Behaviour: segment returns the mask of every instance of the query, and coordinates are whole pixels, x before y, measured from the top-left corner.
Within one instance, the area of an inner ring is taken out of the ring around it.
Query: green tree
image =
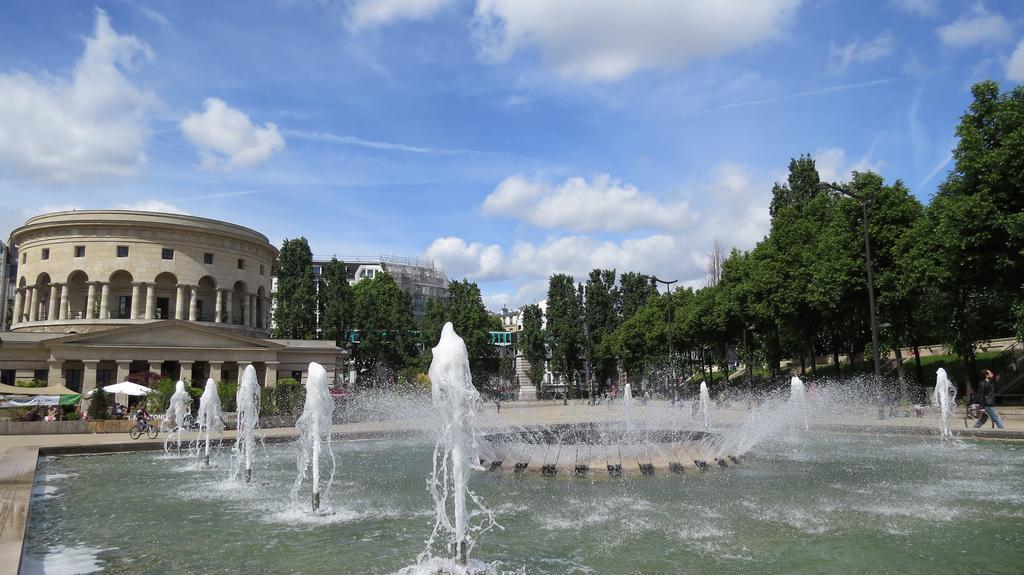
[[[312,254],[307,239],[303,237],[297,239],[285,240],[279,253],[276,268],[277,286],[275,295],[274,328],[273,333],[275,338],[294,339],[313,339],[316,334],[316,292],[312,266]]]
[[[603,390],[604,383],[616,370],[616,356],[613,335],[619,323],[616,305],[618,298],[618,289],[616,285],[616,270],[593,269],[590,273],[586,284],[584,305],[588,339],[587,344],[590,350],[593,375],[599,392]]]
[[[523,357],[530,365],[528,373],[531,382],[539,388],[544,372],[544,364],[547,358],[547,354],[545,346],[545,334],[543,328],[543,312],[539,306],[535,304],[525,305],[521,310],[523,327],[518,336],[518,348]]]
[[[547,299],[547,339],[551,349],[551,368],[554,373],[564,376],[567,382],[572,380],[573,372],[580,369],[581,365],[583,339],[582,326],[582,312],[580,299],[572,277],[565,274],[556,274],[550,277]]]
[[[650,298],[658,294],[656,283],[651,276],[633,272],[622,273],[619,279],[619,289],[618,308],[620,321],[625,321],[632,317],[639,309],[645,305]]]
[[[334,257],[322,267],[320,293],[322,326],[324,337],[333,340],[340,345],[344,342],[346,332],[349,328],[353,318],[354,308],[352,289],[348,281],[348,274],[345,265]]]
[[[410,295],[397,285],[390,274],[382,272],[370,278],[359,281],[352,288],[354,304],[354,325],[359,331],[360,342],[353,357],[361,368],[369,369],[381,366],[397,371],[407,366],[415,354],[414,325]]]
[[[488,332],[501,330],[501,321],[487,311],[482,299],[482,295],[477,283],[465,280],[459,281],[450,281],[448,288],[448,298],[443,302],[433,300],[427,304],[421,326],[421,331],[424,343],[423,366],[428,367],[432,356],[430,350],[437,342],[444,324],[451,321],[455,330],[463,339],[466,344],[473,374],[487,372],[497,354],[494,346],[489,343]]]

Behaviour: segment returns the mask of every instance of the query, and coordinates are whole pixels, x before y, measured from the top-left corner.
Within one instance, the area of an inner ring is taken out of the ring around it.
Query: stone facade
[[[151,372],[199,383],[208,377],[233,382],[250,363],[257,369],[261,385],[273,387],[280,378],[305,379],[309,362],[321,363],[331,376],[344,365],[345,352],[330,341],[269,340],[272,267],[278,252],[261,233],[234,224],[183,215],[113,210],[61,212],[34,217],[12,233],[10,244],[18,247],[18,275],[11,332],[0,334],[0,381],[6,383],[41,378],[85,393],[98,386],[123,381],[130,373]]]

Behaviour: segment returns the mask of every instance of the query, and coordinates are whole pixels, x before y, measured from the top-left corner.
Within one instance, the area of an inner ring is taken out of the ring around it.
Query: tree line
[[[805,154],[790,161],[788,181],[774,185],[770,207],[770,233],[750,251],[712,252],[706,287],[659,293],[653,278],[632,272],[616,277],[616,270],[593,270],[585,282],[576,285],[572,277],[560,273],[550,277],[545,329],[539,307],[525,306],[519,347],[532,366],[530,378],[539,383],[546,357],[552,371],[573,382],[588,356],[599,392],[620,366],[630,377],[672,373],[708,378],[714,365],[720,378],[751,358],[762,379],[778,376],[783,359],[794,358],[802,371],[818,372],[816,357],[831,357],[830,373],[843,373],[840,356],[858,359],[871,354],[862,205],[866,205],[882,356],[893,351],[902,370],[901,348],[911,348],[917,365],[910,375],[924,382],[918,348],[923,345],[943,342],[964,359],[970,373],[976,375],[974,350],[979,342],[1024,331],[1024,87],[1003,94],[991,80],[972,87],[973,101],[957,127],[952,169],[927,206],[918,201],[902,181],[887,182],[874,172],[854,172],[849,183],[823,183],[812,158]]]

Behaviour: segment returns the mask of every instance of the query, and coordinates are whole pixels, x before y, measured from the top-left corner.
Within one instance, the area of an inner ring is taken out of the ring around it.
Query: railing
[[[998,387],[996,395],[1002,397],[1024,397],[1024,348],[1024,342],[1018,340],[1004,350],[991,361],[991,367],[1000,377],[1002,381]]]

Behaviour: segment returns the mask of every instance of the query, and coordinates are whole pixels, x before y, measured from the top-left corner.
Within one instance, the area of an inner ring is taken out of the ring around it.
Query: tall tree
[[[593,371],[592,376],[596,382],[598,391],[603,391],[604,382],[616,371],[616,359],[612,336],[618,325],[618,315],[616,309],[616,302],[618,298],[618,289],[616,285],[616,271],[595,269],[590,272],[586,285],[584,306],[588,340],[587,344],[590,350]]]
[[[316,290],[312,267],[312,253],[305,237],[294,239],[286,239],[279,253],[276,267],[277,283],[275,297],[274,326],[274,337],[289,339],[313,339],[316,334]]]
[[[656,283],[651,276],[633,272],[622,273],[619,279],[619,316],[621,321],[625,321],[632,317],[637,311],[645,305],[650,298],[658,295]]]
[[[411,360],[415,352],[414,327],[411,299],[408,293],[401,289],[389,273],[377,273],[374,277],[362,280],[353,286],[354,312],[354,325],[359,331],[360,342],[356,348],[355,358],[362,368],[371,368],[382,366],[396,370],[404,368]]]
[[[466,344],[472,372],[477,373],[488,370],[497,354],[494,347],[489,343],[488,332],[501,330],[501,321],[487,311],[482,299],[482,295],[477,283],[465,280],[459,281],[450,281],[448,288],[448,299],[442,302],[435,300],[428,302],[421,328],[425,348],[421,363],[424,367],[429,366],[431,358],[430,348],[437,343],[441,329],[445,322],[452,322],[454,328]]]
[[[543,312],[537,304],[531,304],[523,307],[521,311],[522,315],[523,327],[519,333],[517,345],[523,357],[530,364],[529,375],[530,381],[539,388],[544,372],[544,363],[547,358],[545,343],[545,335],[543,329]]]
[[[351,286],[349,285],[347,270],[343,263],[332,257],[322,268],[319,293],[321,304],[321,325],[325,338],[333,340],[340,345],[344,342],[346,333],[353,319],[354,305]]]
[[[547,301],[547,339],[551,348],[551,367],[553,372],[564,376],[566,381],[571,381],[574,371],[580,370],[583,339],[582,328],[582,310],[577,290],[572,277],[564,274],[556,274],[550,277]]]

